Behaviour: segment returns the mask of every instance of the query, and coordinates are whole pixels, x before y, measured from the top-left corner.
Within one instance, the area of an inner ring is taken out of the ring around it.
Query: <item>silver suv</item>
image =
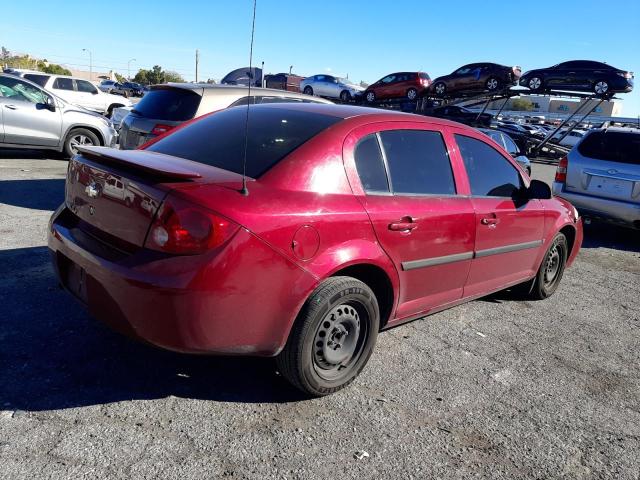
[[[569,200],[585,217],[605,220],[640,229],[640,129],[624,128],[608,128],[589,131],[559,164],[553,188],[554,194]]]
[[[12,148],[49,149],[65,152],[69,156],[74,156],[78,145],[98,145],[114,147],[117,135],[110,121],[104,117],[69,103],[44,90],[34,83],[12,75],[0,74],[0,147]]]
[[[133,149],[191,119],[219,110],[240,105],[247,105],[249,98],[248,88],[244,86],[236,86],[193,84],[175,84],[153,85],[142,99],[122,121],[120,125],[120,149]],[[251,104],[292,102],[325,103],[332,104],[330,101],[294,92],[256,87],[251,89]]]

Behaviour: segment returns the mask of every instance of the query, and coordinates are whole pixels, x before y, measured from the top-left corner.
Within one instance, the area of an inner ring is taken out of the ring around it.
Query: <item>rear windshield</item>
[[[190,90],[178,88],[170,88],[168,89],[159,89],[148,92],[136,106],[133,111],[139,115],[147,118],[171,121],[185,121],[191,119],[195,116],[197,110],[202,96]]]
[[[640,133],[607,131],[591,132],[578,146],[578,150],[583,156],[610,161],[633,164],[640,164]]]
[[[181,129],[150,146],[148,150],[187,159],[242,174],[242,163],[244,151],[247,107],[233,107],[208,116]],[[263,106],[251,106],[249,115],[246,172],[249,177],[257,178],[268,170],[294,150],[326,128],[340,121],[340,118],[321,114]]]
[[[430,78],[428,74],[426,73],[421,73],[423,72],[419,73],[419,76],[421,79],[430,80]]]
[[[25,74],[24,77],[25,78],[41,86],[42,87],[44,87],[49,77],[48,75],[30,74]]]

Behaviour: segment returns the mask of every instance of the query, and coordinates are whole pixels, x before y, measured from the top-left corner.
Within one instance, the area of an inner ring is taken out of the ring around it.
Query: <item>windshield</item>
[[[148,150],[187,159],[242,174],[242,161],[244,157],[245,133],[247,114],[247,107],[233,107],[203,118],[183,128],[151,145]],[[337,117],[303,111],[269,107],[264,105],[249,106],[248,140],[246,158],[246,171],[248,176],[256,178],[263,174],[294,150],[326,128],[340,121]]]

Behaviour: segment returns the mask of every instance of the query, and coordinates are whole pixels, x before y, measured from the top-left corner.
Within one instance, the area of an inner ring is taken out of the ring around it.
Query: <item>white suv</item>
[[[82,79],[59,75],[54,75],[43,73],[23,73],[22,77],[35,83],[54,94],[72,104],[81,106],[89,110],[110,116],[114,108],[119,107],[132,105],[131,101],[123,97],[103,92],[90,82]]]

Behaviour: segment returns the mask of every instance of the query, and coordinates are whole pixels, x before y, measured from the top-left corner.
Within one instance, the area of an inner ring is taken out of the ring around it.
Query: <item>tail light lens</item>
[[[151,134],[156,135],[161,135],[175,128],[174,126],[163,124],[156,124],[153,129],[152,128]]]
[[[147,236],[145,247],[151,249],[174,254],[189,255],[200,254],[217,247],[226,242],[238,229],[238,225],[206,209],[174,197],[171,197],[164,201],[159,210]]]
[[[556,172],[555,179],[556,182],[565,183],[566,181],[567,172],[568,164],[568,159],[565,155],[565,157],[561,158],[558,165]]]

